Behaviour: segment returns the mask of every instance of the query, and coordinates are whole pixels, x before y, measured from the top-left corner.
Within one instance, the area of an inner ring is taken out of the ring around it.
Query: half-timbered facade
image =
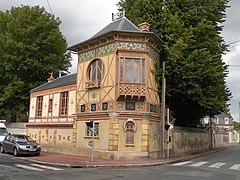
[[[159,63],[159,57],[162,42],[160,38],[149,30],[149,24],[144,23],[137,27],[130,21],[124,17],[111,23],[89,39],[68,48],[78,54],[78,64],[76,77],[74,84],[61,85],[57,87],[53,86],[42,90],[41,86],[32,90],[31,95],[30,115],[29,119],[28,132],[31,136],[37,138],[49,150],[53,150],[59,152],[71,153],[90,156],[92,148],[88,145],[91,140],[92,132],[90,127],[91,121],[95,121],[94,156],[113,159],[152,157],[159,157],[161,148],[160,105],[160,99],[157,90],[157,84],[154,73],[156,63]],[[57,79],[46,84],[51,84],[59,79]],[[69,75],[73,77],[76,75]]]

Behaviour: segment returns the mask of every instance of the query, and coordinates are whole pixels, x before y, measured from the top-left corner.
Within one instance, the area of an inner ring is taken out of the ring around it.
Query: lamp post
[[[163,61],[163,65],[162,80],[162,94],[161,98],[162,96],[161,107],[161,113],[162,129],[162,135],[161,142],[162,148],[161,146],[162,156],[163,160],[165,157],[165,140],[164,142],[165,137],[164,133],[165,127],[165,96],[166,86],[165,71],[165,61]]]

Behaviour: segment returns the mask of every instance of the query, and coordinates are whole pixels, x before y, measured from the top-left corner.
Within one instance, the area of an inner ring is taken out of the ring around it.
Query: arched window
[[[95,88],[100,86],[100,81],[102,80],[103,76],[103,64],[101,60],[100,59],[96,59],[92,61],[89,66],[87,72],[87,74],[89,82],[87,82],[87,87],[90,88]]]
[[[126,144],[134,144],[134,133],[136,130],[136,123],[132,120],[127,120],[124,124],[124,129],[126,133]]]
[[[95,59],[97,60],[93,60],[90,64],[88,70],[88,77],[90,81],[100,81],[102,79],[103,71],[103,64],[101,60],[99,59]]]

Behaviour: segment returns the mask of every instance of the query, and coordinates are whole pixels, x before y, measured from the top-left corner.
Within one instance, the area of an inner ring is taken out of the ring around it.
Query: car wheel
[[[0,147],[0,152],[3,153],[5,152],[2,145]]]
[[[34,155],[38,156],[40,155],[40,152]]]
[[[13,153],[14,156],[18,156],[19,154],[18,150],[16,149],[18,148],[14,148]]]

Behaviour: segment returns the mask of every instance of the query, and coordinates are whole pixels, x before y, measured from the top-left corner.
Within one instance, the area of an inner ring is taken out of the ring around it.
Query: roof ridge
[[[132,25],[140,31],[141,31],[139,27],[137,26],[127,18],[126,17],[122,17],[124,18]]]
[[[121,30],[122,27],[125,21],[124,17],[123,19],[122,17],[121,20],[117,28],[117,30]]]
[[[32,89],[29,91],[35,91],[33,90],[38,89],[45,86],[49,84],[51,84],[64,78],[67,78],[69,76],[73,76],[77,74],[78,73],[74,73],[72,74],[68,74],[55,79],[49,82],[47,82]]]

